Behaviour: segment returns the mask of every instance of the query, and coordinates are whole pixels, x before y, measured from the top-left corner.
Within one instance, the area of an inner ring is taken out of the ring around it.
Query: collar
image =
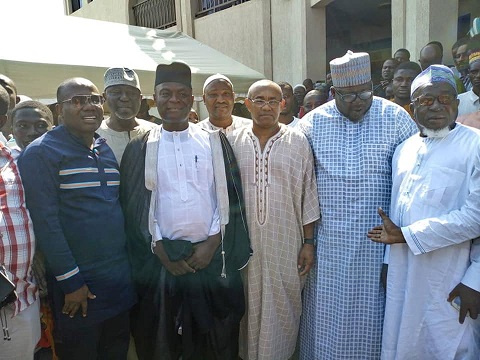
[[[468,91],[468,95],[470,99],[473,103],[478,103],[479,101],[479,96],[474,93],[473,89],[472,89]]]

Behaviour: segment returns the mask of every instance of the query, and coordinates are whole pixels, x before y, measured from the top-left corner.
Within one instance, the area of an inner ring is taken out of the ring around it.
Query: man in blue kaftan
[[[385,246],[370,242],[365,234],[378,222],[377,207],[388,209],[390,204],[391,178],[391,160],[396,146],[417,131],[415,125],[406,111],[399,106],[387,100],[373,96],[369,54],[348,51],[346,55],[330,61],[335,99],[308,113],[301,126],[312,147],[316,164],[316,173],[321,215],[316,234],[316,265],[311,272],[304,291],[304,311],[302,315],[300,334],[300,355],[302,360],[313,359],[376,359],[380,358],[385,292],[380,280]]]

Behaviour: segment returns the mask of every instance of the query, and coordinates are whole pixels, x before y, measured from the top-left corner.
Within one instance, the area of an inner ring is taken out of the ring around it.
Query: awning
[[[103,88],[103,75],[106,69],[113,66],[133,68],[139,74],[142,91],[148,97],[153,93],[156,64],[183,61],[191,67],[194,95],[201,95],[203,83],[210,74],[221,73],[232,79],[236,93],[245,93],[253,82],[264,77],[262,74],[180,32],[152,29],[68,16],[60,16],[48,18],[23,14],[21,19],[4,13],[0,25],[2,36],[0,40],[0,72],[12,78],[16,84],[19,93],[38,99],[55,98],[57,86],[68,77],[84,77],[94,82],[101,92]]]

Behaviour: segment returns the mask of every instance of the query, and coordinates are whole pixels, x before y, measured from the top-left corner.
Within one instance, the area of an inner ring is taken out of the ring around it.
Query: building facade
[[[344,54],[346,50],[369,51],[375,76],[378,72],[384,59],[389,58],[397,48],[407,48],[411,53],[411,61],[417,61],[420,50],[428,41],[437,40],[444,44],[444,63],[453,64],[450,48],[455,41],[466,34],[473,19],[480,16],[480,6],[477,0],[364,0],[360,1],[344,0],[64,0],[66,13],[76,16],[140,26],[180,31],[264,74],[268,78],[278,81],[284,80],[296,85],[308,77],[314,80],[324,80],[330,59]]]

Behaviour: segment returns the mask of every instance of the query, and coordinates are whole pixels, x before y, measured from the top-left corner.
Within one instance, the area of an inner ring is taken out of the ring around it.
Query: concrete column
[[[182,10],[182,0],[175,0],[176,20],[176,27],[178,31],[182,31],[183,26],[181,8]]]
[[[272,39],[273,81],[286,81],[294,85],[303,81],[306,77],[310,77],[313,81],[325,78],[326,36],[325,7],[319,6],[312,8],[311,0],[286,1],[282,0],[271,0],[271,23]]]
[[[304,43],[305,47],[305,67],[303,75],[303,79],[310,77],[313,81],[320,80],[325,80],[326,70],[326,8],[324,7],[313,8],[308,6],[308,3],[305,12],[305,39]]]
[[[453,64],[453,60],[451,54],[451,45],[456,41],[457,37],[458,7],[458,0],[445,1],[431,0],[396,0],[392,2],[392,52],[399,48],[407,48],[411,53],[411,61],[418,61],[420,50],[427,43],[434,40],[439,41],[444,45],[444,56],[443,61],[447,64]]]
[[[194,21],[196,10],[196,4],[195,0],[175,0],[176,9],[177,27],[178,30],[189,36],[194,37]]]
[[[263,62],[264,66],[263,72],[266,78],[270,79],[274,79],[273,60],[273,51],[272,28],[272,6],[271,1],[263,0],[262,3],[262,8],[263,30],[262,32],[263,36],[264,60]]]

